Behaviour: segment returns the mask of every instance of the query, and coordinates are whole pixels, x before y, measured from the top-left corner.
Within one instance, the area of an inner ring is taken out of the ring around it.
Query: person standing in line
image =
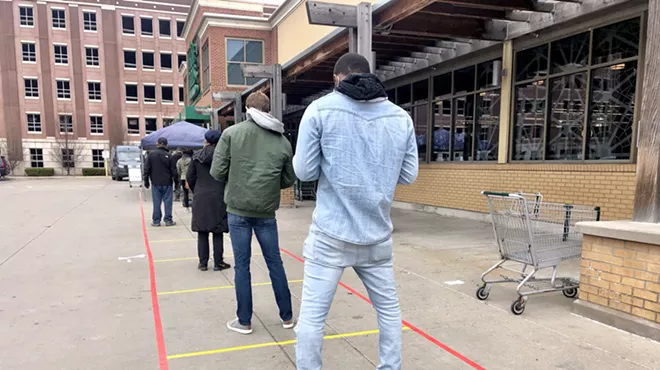
[[[202,271],[208,271],[209,251],[209,233],[212,233],[213,243],[213,251],[214,271],[219,271],[230,268],[229,264],[225,263],[223,259],[224,245],[223,234],[228,232],[226,206],[224,201],[225,183],[214,179],[210,174],[214,151],[221,136],[220,132],[216,130],[210,130],[205,133],[204,148],[194,153],[185,177],[189,187],[195,198],[195,206],[193,207],[191,229],[198,234],[198,252],[199,262],[198,269]]]
[[[182,189],[180,185],[180,177],[178,173],[178,171],[175,175],[176,177],[174,181],[174,201],[179,201],[181,196],[181,191]],[[182,158],[183,152],[181,148],[177,148],[172,154],[171,158],[176,169],[176,163],[177,165],[179,159]]]
[[[152,197],[153,203],[152,226],[157,227],[161,226],[161,218],[165,222],[165,226],[173,226],[177,224],[172,217],[173,189],[173,183],[176,177],[176,169],[175,164],[171,158],[171,154],[167,148],[168,142],[166,138],[160,137],[157,141],[157,148],[151,151],[147,156],[144,172],[144,185],[147,190],[152,184]],[[163,218],[161,204],[164,204],[165,214]]]
[[[220,181],[227,181],[225,199],[227,206],[230,237],[233,249],[235,266],[235,285],[237,301],[237,318],[226,323],[228,329],[241,334],[252,334],[251,322],[253,311],[250,265],[252,236],[254,230],[268,268],[282,324],[285,329],[291,329],[294,325],[290,291],[279,248],[278,232],[275,212],[279,207],[281,189],[292,187],[296,179],[292,165],[292,148],[290,142],[283,136],[284,126],[281,122],[266,112],[270,110],[269,98],[261,92],[254,92],[247,99],[247,120],[225,130],[216,149],[211,169],[211,176]]]
[[[187,185],[186,178],[187,172],[192,159],[193,151],[192,149],[184,149],[181,158],[176,162],[177,172],[179,176],[180,186],[182,190],[183,198],[182,204],[184,208],[188,209],[190,205],[189,198],[189,186]]]
[[[296,175],[302,181],[318,180],[317,201],[309,234],[304,244],[304,277],[301,309],[296,330],[297,370],[318,370],[322,368],[322,346],[325,321],[344,269],[351,266],[363,282],[376,311],[379,329],[379,370],[397,370],[401,369],[401,313],[395,285],[392,257],[392,226],[390,212],[397,184],[412,184],[418,175],[418,153],[413,123],[408,113],[389,101],[383,84],[378,77],[371,73],[368,61],[359,54],[350,53],[342,56],[334,67],[335,91],[311,104],[305,112],[302,119],[293,163]]]

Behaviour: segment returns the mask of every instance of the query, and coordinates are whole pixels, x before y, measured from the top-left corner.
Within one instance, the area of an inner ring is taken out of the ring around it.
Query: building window
[[[167,127],[174,123],[174,119],[172,118],[163,118],[163,127]]]
[[[144,85],[144,102],[147,103],[155,103],[156,101],[156,94],[155,85]]]
[[[157,118],[145,118],[145,134],[149,134],[156,131],[157,129]]]
[[[141,35],[144,36],[153,36],[153,22],[152,18],[148,18],[140,17],[141,29]]]
[[[635,18],[516,52],[515,95],[515,120],[513,126],[512,160],[574,161],[579,160],[631,160],[640,34],[641,18]]]
[[[62,148],[61,153],[62,167],[66,169],[75,168],[74,149],[66,148]]]
[[[101,83],[99,82],[89,82],[88,80],[88,99],[94,101],[101,101],[102,97],[101,88]]]
[[[22,61],[25,62],[36,62],[36,44],[34,43],[29,43],[23,42],[22,45]]]
[[[227,53],[226,57],[227,63],[227,77],[228,85],[242,85],[249,86],[258,82],[261,78],[245,78],[241,69],[241,64],[264,64],[264,58],[263,41],[249,40],[227,39]],[[204,63],[204,70],[206,71],[207,63]]]
[[[34,21],[33,8],[31,7],[27,7],[21,6],[19,7],[20,19],[20,25],[23,26],[33,27],[34,25]]]
[[[83,16],[84,30],[87,31],[97,31],[97,28],[96,13],[83,11]]]
[[[137,84],[127,84],[129,83],[125,84],[126,96],[126,101],[129,102],[137,102],[138,100],[138,88]]]
[[[58,99],[71,99],[70,82],[69,80],[56,80],[56,84],[57,96]]]
[[[59,127],[60,133],[73,133],[73,129],[72,116],[71,114],[60,114],[59,117]]]
[[[35,78],[24,78],[25,97],[37,98],[39,97],[38,80]]]
[[[143,51],[142,54],[142,68],[145,70],[153,70],[155,69],[154,60],[154,52],[147,52]]]
[[[41,121],[41,117],[39,113],[27,113],[27,128],[28,132],[33,133],[40,133],[42,132]]]
[[[124,67],[127,68],[134,69],[137,67],[136,52],[137,51],[131,50],[123,50],[124,58]]]
[[[33,168],[43,168],[44,166],[43,149],[39,148],[31,148],[29,149],[30,155],[30,160],[32,169]]]
[[[92,162],[93,168],[105,168],[105,160],[103,157],[103,150],[101,149],[92,149]]]
[[[158,20],[159,28],[159,35],[160,37],[169,38],[171,37],[171,21],[168,19],[160,19]]]
[[[66,21],[65,10],[61,9],[52,9],[52,20],[53,28],[56,29],[66,29]]]
[[[86,65],[89,66],[98,66],[100,65],[99,60],[99,49],[95,47],[85,47],[86,57]]]
[[[126,35],[134,35],[135,33],[134,17],[132,16],[122,15],[122,33]]]
[[[93,134],[103,134],[104,132],[103,121],[103,117],[101,116],[90,116],[90,133]]]
[[[161,86],[161,101],[164,103],[173,103],[173,87],[171,86]]]
[[[135,117],[128,117],[127,120],[127,131],[129,135],[139,135],[139,118]]]
[[[209,58],[208,39],[204,44],[202,48],[202,53],[203,75],[203,89],[205,90],[209,87],[210,83],[210,73]]]
[[[162,70],[166,70],[171,71],[172,69],[172,54],[170,53],[165,53],[161,52],[160,55],[160,69]]]
[[[179,86],[178,89],[178,100],[180,103],[184,103],[184,88],[183,86]]]
[[[186,55],[184,54],[178,54],[177,57],[177,69],[181,67],[184,62],[186,62]]]
[[[180,38],[182,37],[185,24],[185,21],[176,21],[177,27],[177,37]]]
[[[68,49],[67,45],[61,45],[58,44],[54,45],[54,56],[55,64],[68,64]]]

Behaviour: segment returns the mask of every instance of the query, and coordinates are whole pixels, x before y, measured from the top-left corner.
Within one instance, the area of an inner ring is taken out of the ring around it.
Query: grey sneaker
[[[241,325],[239,322],[238,318],[231,320],[226,325],[229,330],[242,334],[247,335],[252,333],[252,330],[251,325]]]
[[[156,223],[152,222],[151,225],[153,227],[160,227],[161,225],[160,223]]]
[[[175,226],[176,224],[176,222],[174,221],[166,221],[165,224],[166,227]]]
[[[283,328],[286,329],[291,329],[295,327],[295,320],[293,319],[286,321],[281,320]]]

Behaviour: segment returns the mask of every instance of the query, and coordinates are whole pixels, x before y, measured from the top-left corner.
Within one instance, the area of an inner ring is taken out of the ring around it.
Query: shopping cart
[[[517,290],[519,297],[511,304],[511,311],[518,316],[524,312],[528,296],[547,292],[562,291],[565,297],[572,298],[577,297],[579,282],[575,279],[557,276],[558,265],[563,261],[581,258],[582,235],[575,228],[576,222],[600,220],[600,207],[595,207],[544,202],[541,194],[505,193],[483,191],[483,195],[487,196],[495,235],[502,259],[482,274],[481,279],[484,284],[477,290],[476,295],[479,300],[487,300],[492,283],[518,283]],[[521,274],[519,279],[502,275],[500,280],[486,280],[487,275],[499,268]],[[538,271],[552,267],[552,278],[535,278]],[[508,261],[516,262],[522,264],[522,271],[514,270],[502,265]],[[541,288],[533,283],[540,283],[546,287]],[[532,268],[531,272],[527,272],[528,267]],[[529,288],[523,291],[523,287]]]

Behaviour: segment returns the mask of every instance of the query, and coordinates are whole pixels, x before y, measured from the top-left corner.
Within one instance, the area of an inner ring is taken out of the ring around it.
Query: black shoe
[[[176,222],[174,221],[166,221],[165,224],[166,227],[173,226],[177,225],[176,224]]]
[[[212,270],[217,271],[221,271],[227,269],[229,269],[231,266],[229,264],[222,262],[221,263],[215,264],[214,269]]]
[[[198,269],[201,271],[206,271],[208,270],[208,266],[205,264],[200,263],[198,266]]]

